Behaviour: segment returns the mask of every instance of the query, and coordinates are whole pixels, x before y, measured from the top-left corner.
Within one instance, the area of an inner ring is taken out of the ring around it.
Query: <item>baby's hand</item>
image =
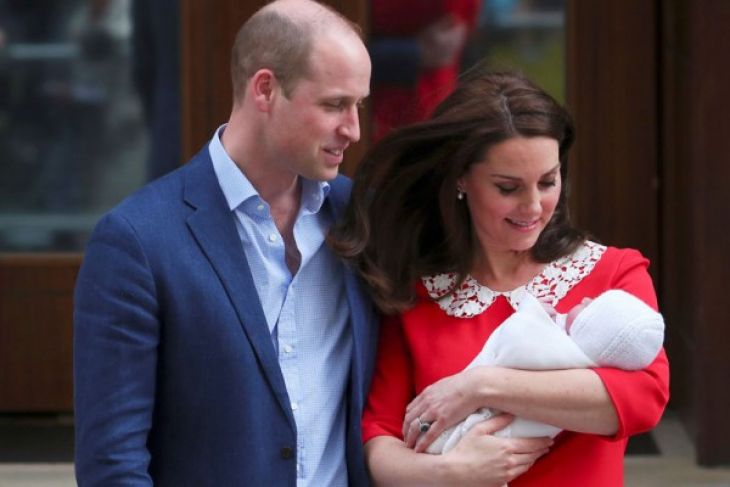
[[[553,306],[547,301],[540,300],[540,303],[543,307],[551,319],[555,320],[556,316],[557,316],[557,312]]]
[[[566,320],[566,331],[569,335],[570,329],[575,319],[581,311],[582,311],[592,302],[591,298],[586,297],[581,300],[581,303],[575,306],[567,313]]]

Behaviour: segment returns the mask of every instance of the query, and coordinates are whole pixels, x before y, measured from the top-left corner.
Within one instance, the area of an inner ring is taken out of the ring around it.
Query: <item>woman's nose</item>
[[[527,213],[539,212],[541,209],[540,199],[540,195],[539,191],[532,189],[525,192],[522,199],[520,203],[521,210]]]

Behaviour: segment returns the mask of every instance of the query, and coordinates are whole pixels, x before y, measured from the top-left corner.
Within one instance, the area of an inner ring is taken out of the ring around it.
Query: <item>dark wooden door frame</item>
[[[726,418],[730,407],[730,389],[727,378],[730,374],[730,362],[727,358],[727,348],[730,343],[730,322],[725,293],[730,267],[730,237],[727,213],[730,200],[727,182],[730,178],[730,138],[727,134],[730,99],[726,93],[730,82],[730,68],[722,55],[730,48],[727,26],[730,22],[730,3],[722,0],[668,0],[660,2],[662,26],[661,73],[663,115],[662,119],[663,191],[662,235],[664,276],[662,299],[672,327],[668,344],[675,379],[673,392],[679,409],[695,440],[698,463],[709,466],[730,464],[730,419]]]
[[[82,258],[81,254],[18,254],[0,253],[0,413],[67,413],[73,410],[72,365],[72,329],[73,289],[77,272]]]
[[[611,244],[638,248],[651,259],[653,276],[667,324],[666,343],[672,374],[671,407],[677,410],[695,442],[698,462],[704,465],[730,464],[730,389],[727,385],[730,363],[726,358],[730,335],[723,291],[730,267],[730,235],[727,231],[728,192],[723,186],[730,180],[730,139],[725,132],[730,105],[726,87],[730,85],[730,69],[720,54],[730,49],[726,26],[730,24],[730,3],[720,0],[568,0],[567,43],[568,103],[578,126],[577,144],[571,163],[573,190],[571,206],[578,223]]]

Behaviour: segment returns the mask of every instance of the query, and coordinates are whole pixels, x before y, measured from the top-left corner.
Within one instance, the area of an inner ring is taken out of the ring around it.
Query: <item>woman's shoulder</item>
[[[559,302],[575,287],[579,285],[583,288],[590,283],[603,287],[608,286],[629,269],[637,267],[647,268],[648,262],[636,249],[621,248],[606,246],[588,239],[570,254],[548,263],[543,270],[528,286],[528,290],[535,296],[554,305]]]
[[[603,254],[593,269],[585,278],[571,295],[574,299],[569,301],[565,306],[577,304],[581,296],[593,297],[609,289],[621,289],[640,298],[656,309],[656,298],[651,277],[648,271],[649,261],[640,251],[632,248],[622,248],[609,246],[604,248]]]
[[[608,267],[618,269],[628,267],[641,266],[648,267],[650,262],[648,258],[643,255],[639,250],[632,248],[626,248],[607,246],[600,261],[601,267]]]
[[[576,271],[582,269],[592,269],[599,266],[602,267],[608,266],[613,267],[625,265],[633,265],[637,263],[644,263],[648,264],[648,260],[639,250],[632,248],[624,248],[604,245],[595,241],[587,240],[570,254],[554,261],[548,265],[561,271],[571,270]]]

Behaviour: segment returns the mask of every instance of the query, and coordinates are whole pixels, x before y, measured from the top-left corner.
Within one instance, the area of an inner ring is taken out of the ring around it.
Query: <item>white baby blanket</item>
[[[529,293],[525,292],[516,311],[494,331],[481,351],[465,369],[480,366],[497,366],[529,370],[547,370],[609,366],[632,370],[643,368],[650,364],[656,356],[663,344],[664,326],[662,316],[636,297],[619,290],[611,290],[602,294],[591,302],[576,318],[568,335],[564,329],[565,319],[553,320],[539,301]],[[427,452],[436,454],[445,453],[455,446],[473,425],[489,418],[498,413],[487,408],[481,408],[456,425],[446,430],[428,447]],[[512,424],[494,434],[501,437],[553,437],[561,431],[558,427],[516,417]]]

